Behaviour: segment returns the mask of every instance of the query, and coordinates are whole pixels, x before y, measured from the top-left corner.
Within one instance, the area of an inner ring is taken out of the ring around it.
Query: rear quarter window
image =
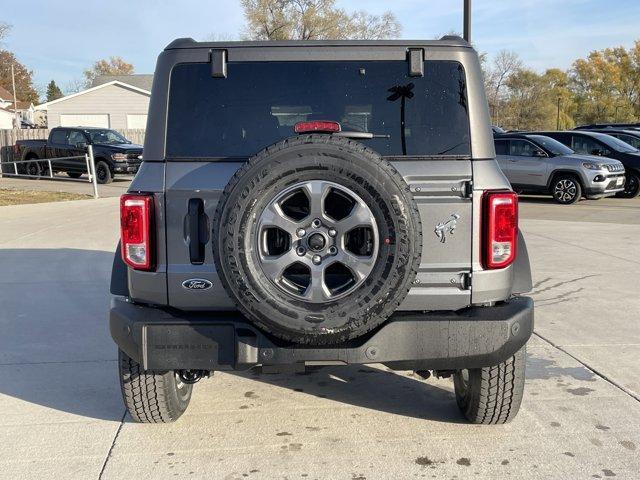
[[[210,64],[180,64],[174,67],[171,75],[167,123],[166,154],[168,158],[203,158],[250,157],[266,146],[293,135],[295,122],[311,120],[332,120],[340,122],[344,131],[368,132],[380,137],[362,141],[384,156],[413,155],[471,155],[465,72],[460,63],[449,61],[425,61],[425,77],[409,77],[407,63],[403,61],[350,61],[345,62],[246,62],[228,63],[228,78],[212,78]]]

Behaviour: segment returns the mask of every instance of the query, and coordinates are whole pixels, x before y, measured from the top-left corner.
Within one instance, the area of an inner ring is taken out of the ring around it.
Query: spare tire
[[[415,278],[420,263],[422,244],[422,232],[419,212],[407,184],[394,167],[377,153],[357,142],[341,137],[319,134],[310,134],[290,138],[264,149],[237,171],[224,190],[216,211],[213,235],[215,265],[224,287],[244,315],[258,326],[280,338],[297,343],[319,345],[336,344],[362,335],[383,323],[402,302]]]

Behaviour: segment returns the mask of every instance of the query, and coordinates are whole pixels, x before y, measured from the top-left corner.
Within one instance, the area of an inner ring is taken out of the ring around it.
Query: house
[[[7,90],[4,87],[0,86],[0,108],[6,109],[7,107],[13,103],[13,95]]]
[[[35,111],[46,111],[48,128],[60,126],[89,126],[110,128],[122,130],[127,129],[146,129],[147,114],[151,92],[152,75],[123,75],[121,76],[100,76],[95,79],[91,88],[36,106]]]
[[[14,110],[13,98],[13,94],[3,87],[0,86],[0,108],[10,112],[13,116],[14,111],[17,111],[20,119],[25,120],[34,124],[34,117],[35,109],[34,105],[30,102],[17,101],[17,108]],[[1,114],[3,118],[0,122],[1,128],[12,128],[12,121],[10,122],[8,127],[6,126],[6,113]]]
[[[0,108],[0,130],[5,129],[10,129],[14,128],[14,120],[15,116],[14,112],[8,110],[4,108]]]

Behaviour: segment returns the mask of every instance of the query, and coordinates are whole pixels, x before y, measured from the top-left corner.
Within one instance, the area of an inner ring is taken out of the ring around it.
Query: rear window
[[[176,158],[250,157],[268,145],[294,134],[293,127],[297,122],[311,120],[333,120],[341,123],[343,131],[368,132],[380,137],[362,141],[384,156],[411,155],[470,155],[470,143],[466,83],[463,67],[459,63],[446,61],[425,61],[425,77],[409,77],[407,63],[403,61],[344,62],[250,62],[228,63],[228,78],[212,78],[210,64],[181,64],[174,67],[171,77],[167,127],[166,156]]]

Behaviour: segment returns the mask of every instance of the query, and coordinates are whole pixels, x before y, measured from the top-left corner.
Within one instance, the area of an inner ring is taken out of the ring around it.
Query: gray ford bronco
[[[119,372],[124,401],[134,421],[170,423],[186,411],[195,381],[216,371],[262,368],[262,372],[299,372],[311,366],[379,363],[394,369],[453,378],[458,406],[471,423],[505,423],[517,414],[524,390],[525,345],[533,330],[533,302],[522,295],[532,287],[525,241],[518,229],[517,198],[497,164],[478,57],[469,44],[456,36],[434,41],[346,41],[198,43],[188,38],[172,42],[157,59],[142,165],[121,203],[121,239],[114,261],[111,285],[110,331],[119,348]]]

